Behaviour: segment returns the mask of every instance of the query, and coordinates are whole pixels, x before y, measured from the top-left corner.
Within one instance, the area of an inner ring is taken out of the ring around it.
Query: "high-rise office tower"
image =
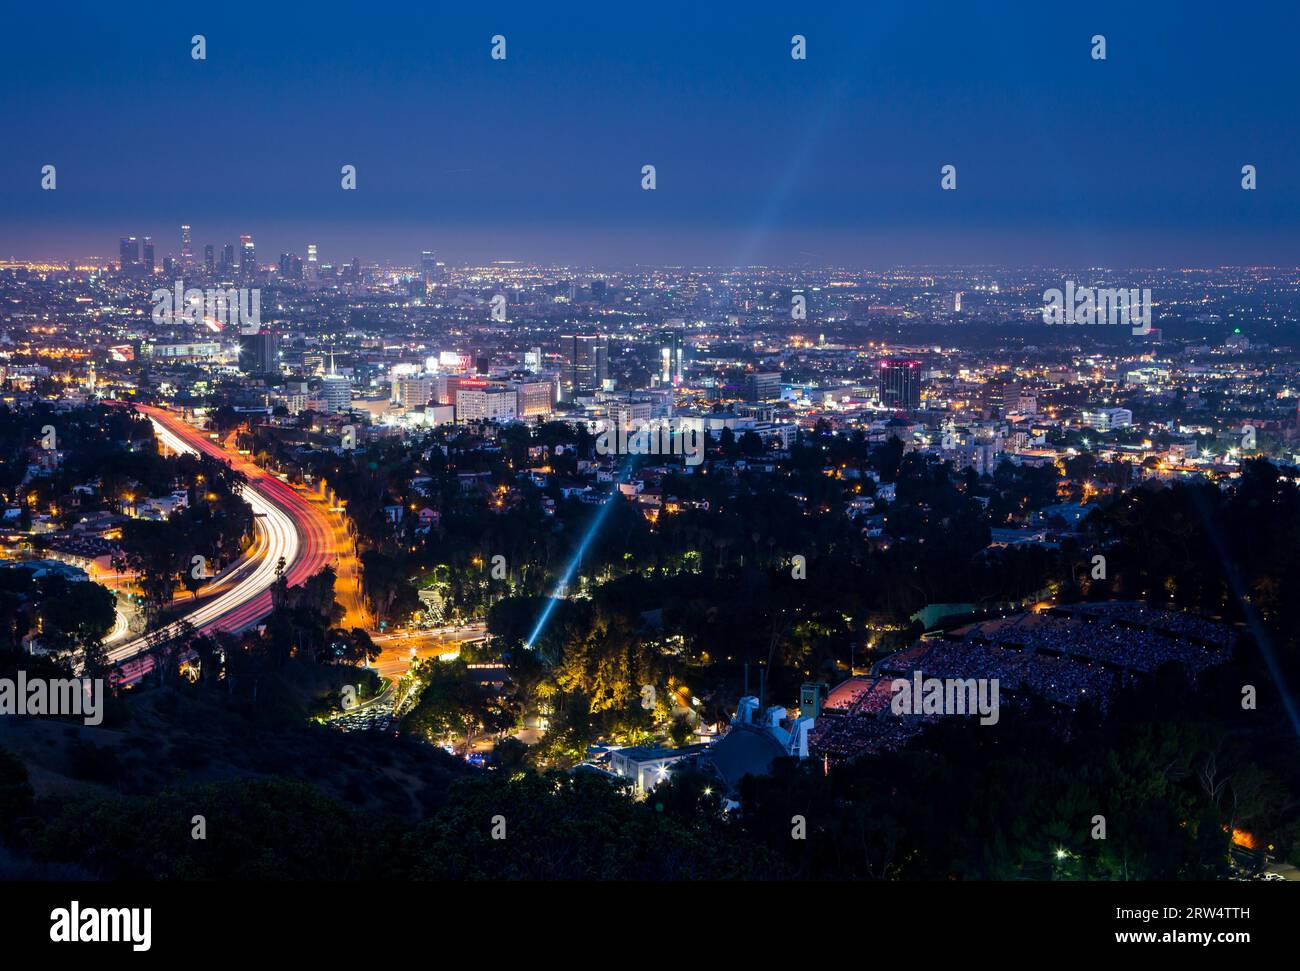
[[[581,395],[590,395],[601,388],[608,375],[608,338],[602,335],[562,335],[561,340],[563,350],[568,360],[569,367],[568,382],[571,399]]]
[[[314,281],[318,278],[319,268],[317,253],[317,244],[309,243],[307,246],[307,261],[305,269],[305,275],[307,280]]]
[[[240,276],[246,279],[252,278],[256,272],[255,247],[251,236],[243,234],[240,238]]]
[[[232,244],[226,243],[223,248],[223,252],[221,270],[223,276],[232,276],[235,268],[235,251]]]
[[[119,254],[120,272],[127,274],[135,272],[139,261],[139,244],[136,237],[120,237]]]
[[[143,240],[143,269],[145,274],[152,275],[155,271],[155,248],[151,237],[146,236]]]
[[[210,276],[214,273],[215,267],[215,257],[214,246],[211,244],[206,244],[204,251],[204,265],[206,273]]]
[[[437,260],[434,251],[424,250],[421,254],[421,275],[426,285],[439,283],[443,281],[445,270],[444,264]]]
[[[668,329],[661,332],[658,344],[659,372],[660,383],[676,387],[681,384],[683,373],[683,352],[680,330]]]
[[[242,372],[250,374],[272,374],[279,371],[278,336],[271,327],[263,326],[259,331],[240,334],[239,367]]]
[[[780,388],[781,372],[758,372],[748,373],[744,376],[743,389],[744,399],[749,402],[763,402],[779,400],[781,392]]]
[[[192,261],[192,250],[191,227],[188,225],[181,225],[181,246],[180,259],[183,265],[189,265]]]
[[[921,384],[921,362],[913,360],[885,359],[879,363],[879,396],[881,404],[886,407],[907,410],[916,409],[920,405]]]

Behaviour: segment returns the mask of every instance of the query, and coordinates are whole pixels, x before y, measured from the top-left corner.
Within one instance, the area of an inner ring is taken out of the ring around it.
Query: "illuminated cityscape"
[[[1095,29],[1055,12],[1018,12],[995,45],[972,11],[784,11],[759,3],[743,25],[707,9],[558,23],[522,9],[485,28],[473,14],[401,9],[349,27],[271,13],[255,28],[241,4],[190,30],[127,12],[89,14],[74,43],[126,45],[62,67],[43,111],[24,77],[60,43],[31,11],[17,15],[6,76],[19,94],[7,125],[26,154],[0,171],[0,886],[57,889],[50,941],[102,941],[89,888],[180,887],[177,897],[145,896],[178,935],[181,906],[264,927],[336,904],[332,886],[382,886],[391,927],[403,935],[447,902],[415,887],[481,881],[512,920],[508,884],[564,883],[593,922],[612,904],[577,887],[610,881],[688,891],[703,903],[796,881],[819,890],[791,914],[799,931],[871,913],[984,924],[1013,912],[1044,928],[998,931],[1010,944],[1151,931],[1249,941],[1242,907],[1300,874],[1300,255],[1294,134],[1282,130],[1286,30],[1258,31],[1223,14],[1098,13]],[[1148,910],[1129,885],[1214,884],[1215,914]],[[207,889],[285,883],[288,897],[216,903]],[[126,163],[114,142],[218,148]],[[183,109],[199,131],[137,137],[157,114]],[[169,60],[127,71],[131,45],[169,45]],[[1209,37],[1230,39],[1209,66],[1179,59]],[[937,883],[988,888],[982,898],[920,896]],[[52,116],[85,112],[83,146]],[[1245,97],[1240,78],[1257,67],[1262,104]],[[104,97],[122,108],[116,121],[88,111]]]

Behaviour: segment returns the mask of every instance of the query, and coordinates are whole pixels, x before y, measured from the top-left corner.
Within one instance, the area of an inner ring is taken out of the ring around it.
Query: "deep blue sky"
[[[1119,264],[1300,263],[1300,82],[1296,64],[1300,3],[860,2],[851,3],[301,4],[14,4],[6,12],[0,49],[0,257],[113,255],[119,234],[154,235],[160,257],[179,248],[178,224],[192,223],[196,248],[253,233],[262,262],[316,240],[325,259],[406,260],[430,246],[452,262],[514,258],[549,262],[842,263],[1078,262]],[[47,161],[58,165],[58,190],[39,190],[39,169]],[[958,192],[939,191],[939,167],[958,165]],[[339,189],[341,164],[358,165],[359,190]],[[1240,167],[1258,165],[1260,190],[1241,191]],[[790,60],[791,34],[808,36],[808,61]],[[508,61],[488,58],[493,33],[508,37]],[[658,190],[640,190],[640,166],[658,166]],[[208,60],[190,60],[190,36],[207,35]],[[1093,33],[1107,36],[1107,61],[1089,58]]]

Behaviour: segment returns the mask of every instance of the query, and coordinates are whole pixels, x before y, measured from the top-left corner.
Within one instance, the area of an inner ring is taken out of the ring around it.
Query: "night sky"
[[[323,260],[412,260],[426,247],[453,263],[509,258],[555,263],[853,264],[1047,262],[1125,265],[1300,264],[1300,81],[1296,65],[1300,3],[863,3],[847,3],[677,4],[254,4],[142,5],[118,3],[9,6],[0,42],[0,258],[114,257],[118,235],[153,235],[161,256],[179,251],[179,223],[192,224],[196,252],[253,233],[261,263],[318,241]],[[939,191],[940,165],[957,165],[958,191]],[[338,188],[343,163],[358,166],[358,191]],[[1259,190],[1241,190],[1241,165],[1258,166]],[[40,167],[58,167],[58,190],[40,191]],[[641,165],[657,165],[658,189],[641,191]],[[206,35],[208,60],[191,60],[190,36]],[[489,58],[490,37],[507,36],[507,61]],[[807,36],[808,60],[791,60],[790,37]],[[1090,37],[1106,35],[1107,61],[1090,58]]]

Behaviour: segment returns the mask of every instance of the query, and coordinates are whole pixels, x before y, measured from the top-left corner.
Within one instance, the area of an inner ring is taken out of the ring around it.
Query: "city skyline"
[[[398,5],[383,21],[361,21],[340,32],[332,20],[263,15],[252,30],[240,5],[200,16],[88,10],[57,33],[22,29],[42,14],[18,11],[0,65],[12,149],[0,156],[0,258],[62,259],[103,255],[104,242],[126,231],[170,241],[181,222],[210,242],[251,234],[271,253],[310,238],[327,250],[377,263],[430,247],[470,262],[744,265],[842,262],[897,265],[1043,261],[1114,265],[1300,264],[1300,155],[1280,121],[1294,111],[1285,65],[1298,14],[1277,4],[1264,11],[1274,30],[1205,3],[1169,12],[1101,4],[1086,12],[1016,11],[1015,16],[896,4],[866,12],[845,5],[796,13],[757,3],[743,20],[678,5],[630,14],[581,11],[561,24],[522,8],[485,16]],[[340,189],[341,166],[356,165],[357,190]],[[56,165],[57,190],[40,190],[41,168]],[[956,191],[939,188],[943,165],[956,166]],[[1242,190],[1242,166],[1256,166],[1258,189]],[[656,166],[656,189],[641,189],[642,166]],[[206,59],[191,59],[193,35],[204,35]],[[795,35],[806,39],[806,60],[790,57]],[[1092,38],[1106,37],[1106,60],[1094,60]],[[495,35],[508,43],[503,61],[490,56]],[[58,79],[44,68],[61,59]]]

